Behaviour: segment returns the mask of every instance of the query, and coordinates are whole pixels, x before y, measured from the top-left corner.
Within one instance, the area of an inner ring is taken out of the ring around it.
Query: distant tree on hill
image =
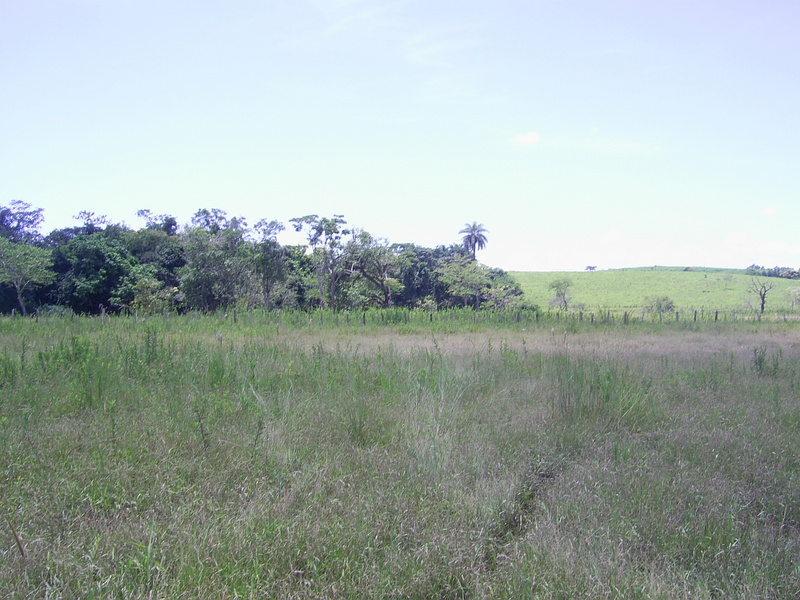
[[[768,292],[775,287],[775,283],[769,283],[763,280],[753,278],[747,290],[757,295],[760,305],[759,313],[763,314],[765,310],[766,299]]]
[[[571,288],[573,284],[572,280],[568,278],[564,278],[552,281],[548,287],[554,291],[555,295],[553,299],[551,299],[551,305],[556,306],[565,311],[569,309],[569,306],[572,300]]]
[[[746,268],[746,274],[756,277],[779,277],[791,279],[795,279],[800,278],[800,273],[796,270],[790,267],[777,266],[770,268],[755,264],[752,264]]]

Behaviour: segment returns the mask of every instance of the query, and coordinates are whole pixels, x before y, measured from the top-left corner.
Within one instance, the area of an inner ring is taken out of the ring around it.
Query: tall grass
[[[453,320],[444,325],[413,316],[371,321],[336,315],[243,314],[233,316],[84,319],[0,319],[0,459],[4,532],[0,536],[0,587],[3,597],[100,598],[199,597],[372,598],[561,598],[584,597],[701,598],[791,598],[800,593],[800,571],[797,564],[800,518],[798,365],[800,337],[794,323],[704,324],[694,327],[579,323],[554,331],[553,323]]]

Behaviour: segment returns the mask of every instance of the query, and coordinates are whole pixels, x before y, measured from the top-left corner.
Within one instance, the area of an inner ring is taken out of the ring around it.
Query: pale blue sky
[[[800,267],[800,3],[795,0],[490,0],[258,0],[0,0],[0,203],[20,199],[45,209],[46,229],[73,225],[76,212],[87,209],[139,228],[138,208],[172,214],[185,223],[198,208],[220,208],[250,221],[341,213],[353,224],[392,241],[432,245],[457,242],[464,223],[478,220],[489,230],[489,246],[478,256],[483,263],[511,270],[574,270],[660,264],[743,267],[753,263]]]

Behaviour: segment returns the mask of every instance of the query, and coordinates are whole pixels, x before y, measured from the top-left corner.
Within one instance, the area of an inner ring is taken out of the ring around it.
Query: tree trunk
[[[27,313],[25,305],[22,296],[20,287],[15,285],[15,290],[16,288],[18,302],[20,306],[23,316],[27,316]]]

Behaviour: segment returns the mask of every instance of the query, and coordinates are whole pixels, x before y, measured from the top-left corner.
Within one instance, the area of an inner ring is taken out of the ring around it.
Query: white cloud
[[[518,135],[512,140],[515,144],[523,146],[529,146],[537,144],[541,142],[542,138],[541,134],[537,132],[529,132],[527,133]]]
[[[770,207],[763,209],[759,212],[762,217],[771,218],[776,217],[778,213],[778,209],[774,207]]]

